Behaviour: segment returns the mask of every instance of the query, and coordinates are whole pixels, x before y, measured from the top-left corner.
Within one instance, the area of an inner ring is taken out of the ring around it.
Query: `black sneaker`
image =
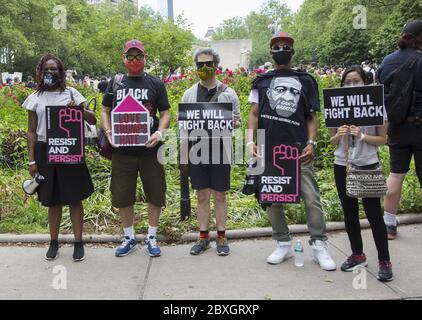
[[[393,278],[392,265],[390,261],[379,261],[379,271],[377,277],[378,280],[382,282],[388,282],[393,280]]]
[[[75,242],[74,245],[73,261],[75,262],[79,262],[84,260],[85,259],[83,243],[81,242]]]
[[[210,247],[210,240],[208,239],[199,239],[191,249],[190,252],[191,255],[198,255],[203,252]]]
[[[368,265],[367,260],[365,254],[359,255],[353,254],[349,257],[348,257],[346,261],[342,264],[341,269],[341,270],[346,272],[350,272],[354,270],[358,267],[361,266],[361,267],[365,267]]]
[[[55,260],[58,256],[59,245],[58,240],[51,240],[49,248],[46,254],[45,260],[51,261]]]
[[[222,237],[217,237],[216,242],[217,247],[216,248],[217,255],[221,256],[225,256],[229,255],[230,251],[227,239]]]

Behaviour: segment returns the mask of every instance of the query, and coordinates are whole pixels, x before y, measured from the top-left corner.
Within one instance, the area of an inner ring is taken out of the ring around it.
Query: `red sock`
[[[200,231],[200,239],[209,239],[209,231],[207,230],[205,231]]]
[[[221,231],[218,230],[217,233],[218,237],[221,238],[225,238],[225,233],[226,231],[225,230]]]

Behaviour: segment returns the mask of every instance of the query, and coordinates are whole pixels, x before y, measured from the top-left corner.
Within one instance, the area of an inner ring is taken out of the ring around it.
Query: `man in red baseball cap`
[[[303,198],[314,261],[318,263],[323,270],[336,270],[336,264],[331,257],[328,248],[325,222],[320,197],[320,192],[314,174],[312,163],[316,145],[318,121],[316,113],[321,110],[317,82],[310,74],[292,69],[290,62],[294,53],[294,38],[286,32],[281,32],[270,39],[270,53],[275,63],[275,69],[266,73],[257,75],[253,83],[251,92],[248,100],[252,106],[249,116],[248,129],[248,141],[247,146],[251,155],[260,157],[258,150],[262,150],[261,146],[256,146],[254,134],[257,129],[265,130],[264,159],[266,159],[265,171],[259,179],[263,176],[278,174],[272,160],[278,158],[275,147],[279,148],[283,144],[299,146],[303,153],[295,161],[301,166],[300,179],[300,193]],[[274,199],[274,203],[261,203],[266,208],[273,231],[273,238],[276,242],[276,248],[267,259],[268,264],[279,264],[293,256],[292,247],[292,240],[284,213],[283,204]],[[259,196],[258,201],[264,202]]]
[[[289,33],[285,32],[282,31],[272,37],[270,45],[272,47],[276,42],[283,41],[289,43],[293,48],[294,43],[294,39]]]
[[[127,75],[116,75],[110,82],[103,99],[103,108],[101,116],[101,124],[113,149],[112,160],[112,179],[111,183],[112,199],[112,205],[119,209],[124,231],[124,239],[122,245],[116,249],[115,255],[122,258],[135,250],[137,245],[134,230],[134,205],[136,200],[137,176],[141,178],[146,201],[148,205],[148,219],[149,225],[146,243],[150,256],[157,257],[161,255],[161,251],[157,243],[157,230],[161,211],[165,204],[166,183],[164,167],[158,160],[158,149],[162,143],[163,133],[169,127],[170,117],[170,105],[164,83],[159,79],[150,75],[144,71],[146,60],[146,52],[142,42],[135,39],[124,43],[123,61],[127,70]],[[129,95],[149,110],[149,119],[150,127],[149,138],[145,145],[137,146],[124,146],[116,147],[113,143],[113,132],[111,124],[111,112]]]
[[[135,40],[131,40],[125,43],[124,49],[124,53],[126,54],[132,49],[137,49],[143,53],[145,54],[145,49],[143,44],[141,41],[134,39]]]

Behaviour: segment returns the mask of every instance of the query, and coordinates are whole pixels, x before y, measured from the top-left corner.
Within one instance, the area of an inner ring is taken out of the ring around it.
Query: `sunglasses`
[[[144,59],[145,58],[144,54],[132,55],[126,54],[125,56],[127,60],[132,61],[136,60],[140,61]]]
[[[271,48],[272,52],[288,51],[291,51],[292,49],[292,47],[288,45],[282,45],[284,46],[279,47],[281,46],[275,46]]]
[[[200,69],[206,65],[208,67],[212,67],[210,68],[214,67],[214,61],[207,61],[203,62],[196,62],[197,69]]]

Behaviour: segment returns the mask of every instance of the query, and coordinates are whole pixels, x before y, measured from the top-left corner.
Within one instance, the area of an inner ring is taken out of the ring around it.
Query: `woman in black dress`
[[[28,111],[28,132],[27,137],[29,152],[29,171],[32,177],[39,174],[45,177],[45,182],[40,185],[37,191],[39,200],[43,206],[48,207],[50,233],[51,237],[50,246],[46,255],[47,260],[57,259],[59,246],[58,241],[59,232],[62,215],[62,209],[64,205],[69,205],[75,239],[73,261],[81,261],[85,259],[82,237],[83,227],[83,208],[82,201],[90,196],[94,190],[91,178],[87,168],[86,164],[65,164],[55,165],[47,163],[46,124],[45,106],[64,106],[83,109],[84,119],[90,124],[96,124],[95,114],[87,108],[86,100],[76,89],[66,86],[65,80],[66,76],[64,66],[60,59],[50,53],[42,57],[37,66],[37,90],[26,99],[23,105]]]

